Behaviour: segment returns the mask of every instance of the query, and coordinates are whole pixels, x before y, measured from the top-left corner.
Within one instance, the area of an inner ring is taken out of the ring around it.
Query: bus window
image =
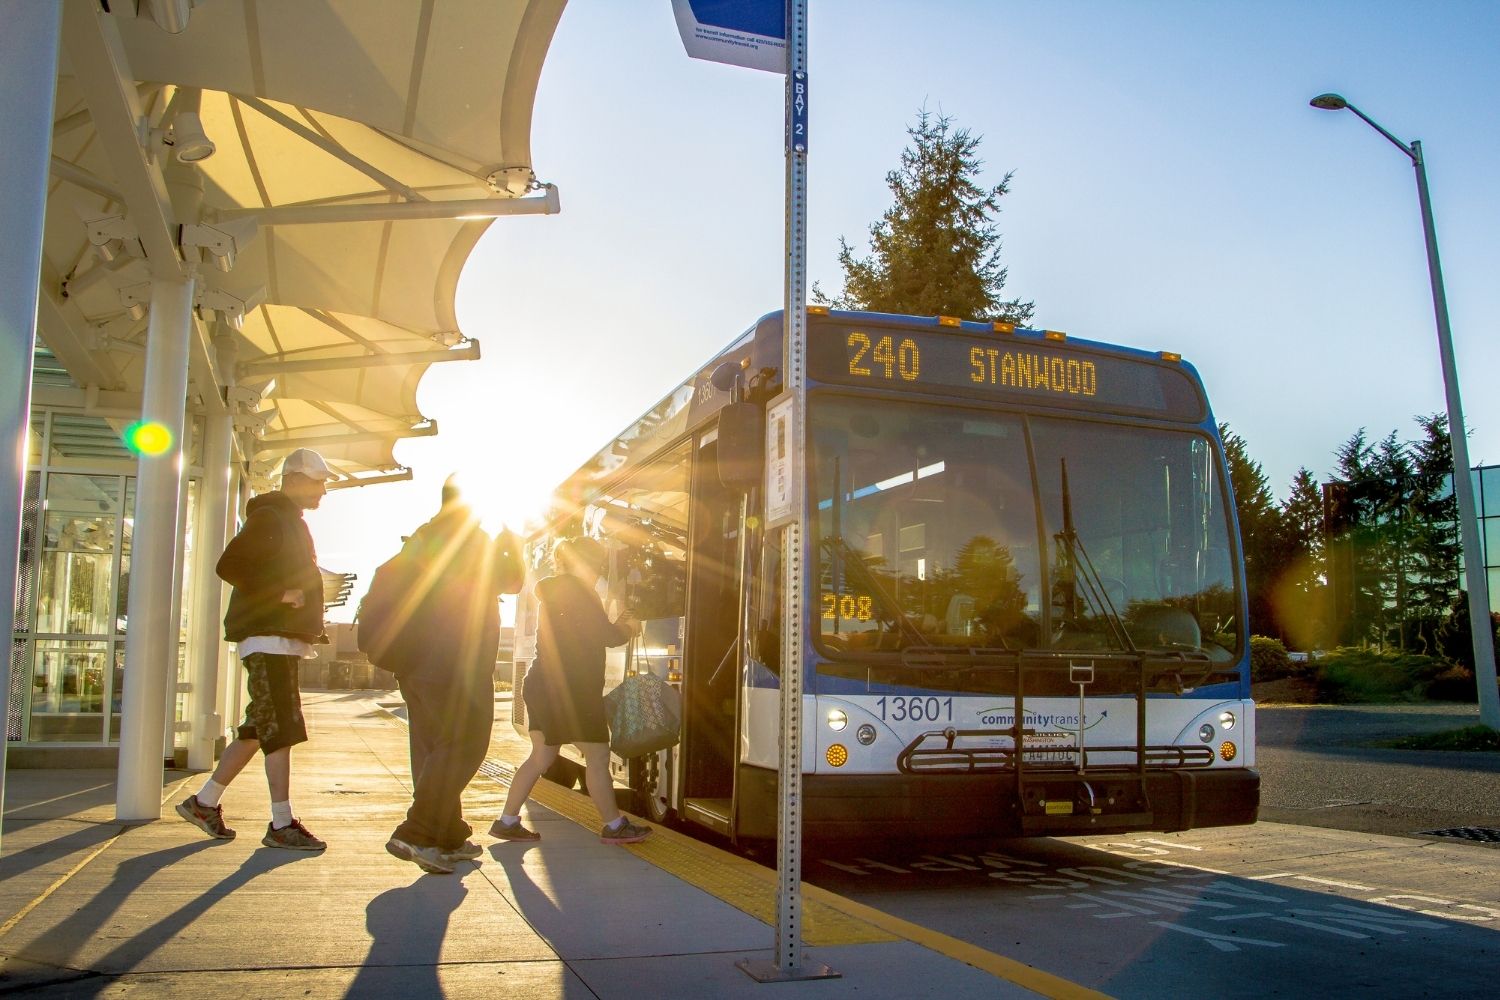
[[[783,543],[783,532],[763,532],[751,606],[751,620],[755,623],[751,656],[774,674],[779,674],[781,647],[781,625],[783,616],[781,547]]]
[[[895,651],[912,646],[1019,649],[1038,645],[1041,602],[1036,520],[1023,425],[1019,417],[935,405],[822,397],[810,407],[815,462],[809,476],[815,504],[816,609],[820,645],[833,656]]]
[[[1201,649],[1217,662],[1230,662],[1240,643],[1236,588],[1229,557],[1229,526],[1214,448],[1207,437],[1193,433],[1034,418],[1031,425],[1051,569],[1051,646],[1063,649],[1121,648],[1115,628],[1122,626],[1139,649]]]
[[[688,513],[688,471],[689,447],[686,443],[632,477],[626,484],[598,498],[584,516],[588,533],[602,540],[612,552],[608,600],[628,609],[642,622],[676,620],[684,614],[686,599],[686,561]]]

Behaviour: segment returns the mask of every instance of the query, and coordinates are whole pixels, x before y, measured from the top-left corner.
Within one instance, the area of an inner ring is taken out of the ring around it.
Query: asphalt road
[[[1441,704],[1433,705],[1292,707],[1263,705],[1257,708],[1257,765],[1263,778],[1260,818],[1269,821],[1408,837],[1429,831],[1469,827],[1500,831],[1500,754],[1394,750],[1376,745],[1406,735],[1457,728],[1478,723],[1477,709],[1472,705]]]

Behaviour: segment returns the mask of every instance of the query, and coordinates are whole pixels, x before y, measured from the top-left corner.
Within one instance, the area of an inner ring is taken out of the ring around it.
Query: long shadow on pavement
[[[16,957],[60,968],[78,968],[75,962],[81,948],[95,937],[126,900],[142,890],[157,873],[188,857],[214,846],[214,841],[199,841],[131,858],[121,863],[106,886]],[[136,969],[145,959],[201,917],[216,904],[261,875],[312,855],[269,849],[254,851],[239,867],[186,904],[126,937],[112,950],[87,964],[102,976],[89,982],[77,995],[90,997],[109,987],[113,976]]]
[[[371,940],[370,948],[345,998],[402,996],[439,997],[444,995],[439,979],[439,963],[452,915],[462,904],[470,891],[457,876],[422,876],[410,885],[389,890],[375,897],[366,907],[366,928]]]

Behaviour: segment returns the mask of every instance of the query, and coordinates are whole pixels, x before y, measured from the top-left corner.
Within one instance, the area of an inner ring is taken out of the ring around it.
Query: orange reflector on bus
[[[1235,759],[1237,755],[1237,747],[1233,742],[1225,741],[1219,746],[1219,754],[1221,759],[1227,762]]]
[[[1066,800],[1045,800],[1045,811],[1047,815],[1071,815],[1074,810],[1074,806],[1073,802]]]
[[[1061,342],[1066,340],[1067,336],[1064,332],[1049,330],[1043,332],[1045,337],[1048,340]]]
[[[829,314],[829,307],[824,305],[807,305],[806,310],[809,315],[816,315],[825,316]]]
[[[992,323],[993,332],[1005,334],[1013,334],[1016,329],[1016,324],[1011,322],[997,320]]]
[[[847,763],[849,755],[847,749],[844,745],[835,743],[830,745],[826,750],[825,757],[828,763],[834,767],[840,767]]]
[[[939,315],[938,318],[939,325],[947,327],[957,327],[961,325],[961,321],[958,317],[944,316]]]
[[[1182,357],[1179,353],[1167,351],[1162,351],[1158,354],[1163,360],[1174,363],[1182,361]]]

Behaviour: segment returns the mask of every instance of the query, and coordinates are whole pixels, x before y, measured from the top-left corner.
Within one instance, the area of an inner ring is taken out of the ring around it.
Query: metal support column
[[[0,192],[0,233],[4,233],[8,251],[0,255],[0,455],[0,625],[0,727],[8,721],[11,674],[22,666],[11,663],[20,535],[40,269],[60,31],[60,3],[31,0],[0,0],[0,92],[13,96],[0,109]],[[5,740],[0,738],[0,803],[5,789]]]
[[[153,279],[142,411],[142,422],[160,425],[167,433],[170,445],[162,454],[141,454],[138,465],[136,511],[129,590],[116,808],[117,820],[154,820],[161,816],[165,707],[169,678],[175,679],[177,623],[170,620],[175,555],[177,551],[189,345],[195,279],[177,280],[160,278]]]
[[[204,472],[198,499],[198,519],[194,537],[189,658],[191,686],[188,715],[192,725],[187,750],[187,768],[206,771],[214,766],[215,742],[224,730],[219,709],[219,690],[221,642],[220,610],[223,585],[214,571],[229,520],[230,455],[233,417],[227,413],[210,415],[205,418]]]
[[[784,340],[781,400],[791,399],[789,470],[791,516],[783,530],[783,623],[780,679],[781,755],[779,770],[777,929],[773,964],[744,961],[737,964],[760,982],[832,978],[840,976],[825,965],[807,962],[802,940],[802,900],[800,875],[802,856],[803,696],[806,548],[803,529],[806,506],[805,472],[806,424],[806,223],[809,90],[807,68],[807,0],[787,0],[786,147],[786,198]]]

